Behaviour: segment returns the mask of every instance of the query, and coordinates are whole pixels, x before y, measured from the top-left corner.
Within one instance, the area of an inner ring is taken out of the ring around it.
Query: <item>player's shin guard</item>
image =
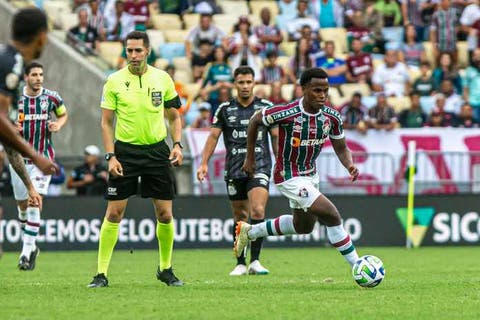
[[[256,238],[256,240],[252,241],[251,242],[251,253],[250,262],[252,262],[256,260],[259,260],[260,252],[261,252],[262,244],[264,238],[263,237]],[[251,219],[250,224],[252,225],[256,225],[261,223],[264,222],[264,219]]]
[[[271,236],[278,235],[290,235],[297,234],[294,227],[293,222],[293,215],[282,215],[282,216],[254,225],[252,225],[252,229],[249,231],[248,236],[253,239],[261,237]]]
[[[238,257],[237,258],[237,265],[246,265],[246,250],[244,250],[243,254]],[[234,223],[232,227],[233,243],[235,243],[236,239],[236,221],[234,221]]]
[[[344,229],[343,225],[337,225],[339,226],[326,227],[327,231],[327,235],[329,240],[334,247],[340,252],[350,265],[353,265],[359,258],[355,247],[352,242],[349,234]]]
[[[100,231],[99,247],[98,256],[98,274],[103,274],[107,275],[108,269],[112,254],[118,238],[119,228],[119,223],[110,222],[105,218],[102,224]]]
[[[162,271],[171,267],[172,254],[173,250],[174,236],[174,226],[173,219],[168,223],[162,223],[157,220],[156,234],[157,236],[159,248],[160,262],[159,266],[161,271]]]
[[[30,253],[35,249],[36,236],[37,237],[40,226],[40,209],[36,207],[28,207],[26,212],[27,216],[27,220],[25,225],[23,241],[23,245],[22,249],[21,256],[30,257]]]

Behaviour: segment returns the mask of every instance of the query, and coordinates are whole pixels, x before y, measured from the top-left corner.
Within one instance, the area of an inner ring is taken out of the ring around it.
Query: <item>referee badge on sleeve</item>
[[[160,106],[162,103],[162,92],[160,91],[152,91],[151,94],[151,98],[152,104],[156,107]]]

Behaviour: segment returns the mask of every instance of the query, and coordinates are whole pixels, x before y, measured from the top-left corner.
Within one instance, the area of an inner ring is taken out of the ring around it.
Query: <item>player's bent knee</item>
[[[251,218],[256,219],[263,219],[265,215],[265,207],[262,205],[257,205],[252,207]]]

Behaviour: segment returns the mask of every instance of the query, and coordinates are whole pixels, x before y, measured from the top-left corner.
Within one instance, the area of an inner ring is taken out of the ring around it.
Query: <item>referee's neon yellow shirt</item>
[[[101,104],[101,108],[113,110],[116,116],[115,135],[115,139],[124,142],[137,145],[147,145],[156,143],[166,138],[167,132],[164,120],[164,108],[173,107],[177,108],[181,106],[170,103],[178,100],[173,81],[169,75],[165,72],[150,66],[147,67],[147,71],[142,76],[134,75],[129,71],[128,66],[110,75],[107,80],[103,88],[103,92]]]

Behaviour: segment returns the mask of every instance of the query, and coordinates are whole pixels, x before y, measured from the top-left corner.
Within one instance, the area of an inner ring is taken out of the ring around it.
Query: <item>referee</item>
[[[156,278],[169,286],[182,286],[183,282],[174,275],[171,264],[174,236],[174,229],[172,211],[172,202],[175,193],[174,180],[171,166],[182,165],[181,122],[178,109],[181,105],[173,81],[167,73],[148,65],[146,61],[151,49],[148,36],[145,32],[133,31],[127,35],[125,42],[128,65],[109,76],[104,86],[101,105],[102,111],[102,135],[108,163],[109,178],[106,198],[108,202],[106,213],[100,231],[98,258],[98,272],[88,287],[92,288],[108,286],[107,273],[113,250],[118,238],[119,228],[129,197],[136,194],[139,176],[141,180],[141,197],[152,198],[157,220],[156,234],[158,239],[160,260]],[[165,141],[167,131],[164,121],[164,113],[168,117],[174,149],[170,150]],[[114,117],[116,120],[114,129]]]

